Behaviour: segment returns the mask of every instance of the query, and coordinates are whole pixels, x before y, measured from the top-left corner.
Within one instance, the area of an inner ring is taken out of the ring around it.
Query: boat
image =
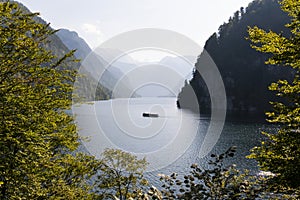
[[[145,117],[150,117],[155,118],[159,117],[159,115],[155,113],[143,113],[142,116]]]

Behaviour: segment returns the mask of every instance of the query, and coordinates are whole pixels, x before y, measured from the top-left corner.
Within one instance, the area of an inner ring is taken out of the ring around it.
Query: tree
[[[136,198],[143,193],[142,187],[148,185],[148,181],[143,178],[143,173],[147,166],[147,162],[144,157],[144,159],[139,159],[135,156],[127,152],[117,149],[107,149],[103,152],[101,160],[102,166],[100,169],[99,175],[96,181],[96,186],[100,195],[101,199],[109,199],[107,198],[123,200],[131,198]]]
[[[284,67],[293,69],[293,80],[280,80],[270,85],[269,90],[276,91],[280,101],[271,103],[273,106],[273,111],[267,113],[269,123],[279,124],[279,129],[274,133],[262,133],[267,137],[266,141],[262,141],[261,146],[252,149],[252,153],[249,157],[257,160],[261,169],[276,174],[270,180],[271,186],[286,187],[299,189],[300,185],[300,99],[300,82],[299,78],[300,60],[300,0],[281,0],[282,10],[288,13],[291,18],[291,22],[286,25],[290,30],[291,36],[286,37],[271,31],[267,32],[257,27],[249,28],[249,38],[253,43],[252,47],[271,56],[266,63],[272,65],[278,65]]]
[[[28,13],[21,10],[16,3],[6,2],[0,2],[0,9],[0,119],[0,199],[83,199],[92,198],[89,192],[90,187],[85,180],[95,172],[98,164],[93,157],[80,153],[72,153],[79,145],[76,126],[73,121],[73,117],[65,111],[70,109],[73,84],[76,72],[71,68],[73,51],[59,58],[44,48],[49,44],[47,38],[56,31],[51,30],[48,25],[41,24],[35,21],[37,14]]]

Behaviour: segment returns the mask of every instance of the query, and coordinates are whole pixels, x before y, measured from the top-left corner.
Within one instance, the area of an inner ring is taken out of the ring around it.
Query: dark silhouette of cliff
[[[292,71],[283,70],[279,67],[266,65],[265,62],[268,57],[251,48],[250,43],[247,39],[247,34],[248,27],[257,26],[267,31],[269,30],[286,35],[289,33],[284,25],[289,22],[289,16],[280,9],[279,3],[275,0],[256,0],[249,4],[246,9],[242,8],[231,17],[228,22],[220,26],[218,33],[214,33],[207,41],[204,48],[211,56],[218,68],[224,82],[227,98],[227,116],[245,120],[250,118],[259,119],[264,117],[264,112],[270,109],[269,101],[277,97],[267,89],[270,83],[280,79],[290,79]],[[196,69],[190,82],[185,84],[178,96],[178,103],[181,108],[187,108],[193,110],[199,110],[203,114],[210,114],[211,110],[210,97],[206,85],[198,71],[202,66],[203,52],[199,57],[195,67]],[[197,96],[196,101],[191,102],[190,93],[193,92]]]

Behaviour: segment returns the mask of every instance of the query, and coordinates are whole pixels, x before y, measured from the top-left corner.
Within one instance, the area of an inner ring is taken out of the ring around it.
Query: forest
[[[290,18],[287,13],[281,10],[279,4],[276,0],[268,0],[266,1],[254,1],[246,8],[242,8],[234,13],[227,23],[220,26],[218,32],[213,34],[207,41],[204,48],[208,53],[215,63],[219,70],[225,86],[227,98],[227,114],[229,118],[244,120],[264,120],[264,113],[271,108],[269,102],[276,99],[276,95],[266,89],[271,83],[279,79],[283,79],[291,80],[293,76],[293,69],[289,70],[269,65],[265,65],[265,61],[268,57],[268,54],[262,54],[254,50],[249,44],[247,29],[250,27],[256,26],[265,30],[271,30],[286,37],[290,36],[289,29],[284,25],[289,22]],[[183,87],[181,92],[178,96],[181,108],[188,108],[192,110],[199,110],[204,114],[210,114],[210,96],[208,93],[206,85],[199,72],[205,56],[200,54],[192,80]],[[192,90],[197,97],[198,101],[191,102],[188,93]]]

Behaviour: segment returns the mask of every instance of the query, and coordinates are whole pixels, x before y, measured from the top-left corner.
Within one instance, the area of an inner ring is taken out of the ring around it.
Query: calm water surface
[[[157,174],[162,173],[169,174],[173,172],[182,173],[189,171],[189,166],[196,162],[202,166],[207,168],[207,162],[211,153],[221,153],[227,150],[231,146],[237,146],[238,149],[235,157],[226,161],[230,164],[234,163],[241,169],[250,169],[255,173],[257,170],[256,163],[252,160],[246,159],[245,156],[249,154],[250,149],[259,144],[261,136],[260,131],[265,130],[272,129],[272,127],[261,123],[250,123],[226,122],[219,138],[216,142],[208,156],[201,158],[198,157],[200,149],[211,119],[197,116],[187,111],[176,108],[176,98],[136,98],[134,99],[117,99],[106,101],[100,101],[73,107],[73,111],[76,115],[77,122],[80,128],[80,134],[85,137],[89,137],[89,141],[85,142],[85,148],[91,153],[97,156],[107,147],[112,148],[119,148],[134,153],[140,157],[146,157],[150,164],[149,165],[147,176],[153,183],[157,183],[158,179]],[[146,118],[141,115],[145,112],[160,114],[158,118]]]

